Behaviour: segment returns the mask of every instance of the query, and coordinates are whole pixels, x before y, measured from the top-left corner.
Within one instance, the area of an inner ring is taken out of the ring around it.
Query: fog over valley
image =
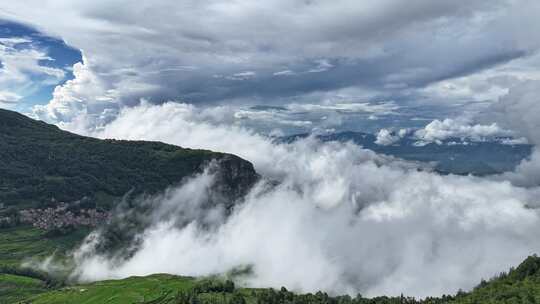
[[[165,301],[175,293],[177,302],[156,303],[255,303],[260,288],[280,289],[284,304],[289,291],[299,294],[325,292],[327,297],[363,295],[378,303],[414,303],[412,297],[431,303],[475,303],[499,292],[491,303],[508,303],[505,299],[539,302],[540,263],[535,255],[540,252],[540,40],[535,30],[540,27],[540,2],[529,0],[467,1],[409,1],[385,0],[374,3],[351,1],[137,1],[0,1],[0,109],[0,183],[0,291],[4,275],[27,275],[48,284],[40,293],[13,295],[9,300],[33,299],[55,304],[70,287],[82,298],[113,278],[139,291],[129,280],[160,274],[194,277],[195,282],[223,278],[228,287],[195,287],[183,299],[178,288],[140,296],[141,301]],[[232,293],[215,302],[203,294]],[[377,302],[381,296],[395,297],[391,302]],[[26,247],[14,245],[32,239]]]

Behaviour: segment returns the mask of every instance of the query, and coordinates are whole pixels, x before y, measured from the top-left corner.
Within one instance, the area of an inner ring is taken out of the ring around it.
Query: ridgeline
[[[213,160],[219,164],[220,189],[232,200],[242,196],[258,178],[252,164],[234,155],[203,150],[188,149],[157,142],[114,140],[102,140],[78,135],[64,131],[53,125],[34,120],[15,112],[0,109],[0,207],[33,208],[45,207],[61,202],[69,203],[84,200],[87,204],[104,209],[110,209],[116,200],[129,192],[136,194],[152,194],[179,183],[185,178],[200,172]]]

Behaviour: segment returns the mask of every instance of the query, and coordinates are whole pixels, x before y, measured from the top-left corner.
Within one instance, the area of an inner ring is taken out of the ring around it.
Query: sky
[[[254,273],[239,283],[249,286],[280,288],[283,284],[295,291],[325,290],[333,294],[395,295],[434,296],[473,288],[482,278],[490,278],[540,251],[539,237],[540,145],[540,35],[540,2],[535,0],[403,1],[307,0],[241,1],[94,0],[0,0],[0,106],[18,111],[76,133],[101,138],[160,141],[181,146],[232,153],[252,162],[262,179],[227,217],[217,205],[215,210],[201,210],[213,185],[212,173],[205,172],[148,200],[157,206],[139,240],[140,249],[130,258],[102,256],[94,250],[101,231],[95,231],[75,253],[76,278],[84,280],[125,277],[165,271],[185,275],[210,275],[250,264]],[[512,171],[485,177],[436,174],[417,164],[372,152],[352,143],[322,142],[312,136],[287,144],[268,137],[304,132],[323,133],[347,130],[376,133],[378,145],[392,145],[404,136],[413,136],[420,142],[439,142],[454,136],[480,141],[493,137],[513,137],[509,142],[531,143],[533,152]],[[213,221],[212,229],[201,229],[200,218]]]
[[[33,106],[46,103],[51,99],[54,88],[73,78],[72,65],[81,60],[81,56],[79,51],[68,46],[61,40],[45,35],[28,26],[18,23],[0,20],[0,71],[1,75],[0,86],[0,106],[21,111],[31,111]]]
[[[332,130],[363,130],[374,132],[383,127],[421,127],[436,119],[475,116],[508,92],[509,88],[526,80],[540,78],[538,71],[540,41],[537,37],[539,2],[531,0],[511,0],[448,2],[419,0],[409,1],[405,7],[401,1],[387,0],[370,3],[347,0],[329,2],[304,0],[255,2],[237,1],[139,1],[136,6],[124,1],[28,1],[3,1],[0,11],[3,52],[2,106],[19,110],[51,122],[69,122],[82,114],[92,118],[91,125],[101,126],[111,121],[123,107],[134,107],[144,101],[156,104],[173,101],[205,107],[228,106],[230,119],[265,132],[289,133]],[[18,62],[19,66],[5,66],[10,62]]]

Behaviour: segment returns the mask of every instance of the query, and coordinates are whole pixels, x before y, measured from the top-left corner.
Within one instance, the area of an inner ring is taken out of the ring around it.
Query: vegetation
[[[86,236],[88,230],[80,229],[67,234],[51,234],[33,227],[24,226],[0,229],[0,267],[5,266],[19,266],[23,262],[31,258],[41,260],[55,253],[59,255],[71,249],[81,240]]]
[[[488,282],[482,281],[471,293],[460,293],[456,298],[455,303],[463,304],[474,303],[521,303],[525,304],[534,303],[540,303],[540,258],[536,256],[530,256],[515,269],[511,269],[508,273],[502,273]]]
[[[323,292],[300,294],[289,291],[283,286],[280,290],[270,289],[238,288],[230,281],[226,281],[219,278],[208,278],[201,280],[194,278],[160,274],[143,277],[132,277],[121,280],[114,280],[64,287],[44,292],[42,285],[35,281],[29,281],[30,286],[36,290],[37,295],[28,297],[19,303],[157,303],[167,303],[190,304],[194,303],[255,304],[262,303],[269,304],[302,303],[319,304],[428,304],[519,303],[540,303],[540,258],[531,256],[515,269],[511,269],[509,273],[504,273],[488,282],[484,281],[471,292],[460,292],[454,296],[444,296],[436,298],[428,298],[420,300],[404,296],[388,297],[365,298],[360,295],[353,297],[347,295],[343,296],[331,296]]]
[[[110,303],[151,303],[157,299],[163,301],[172,299],[178,292],[186,292],[192,289],[195,281],[193,278],[181,277],[163,274],[157,274],[145,277],[133,277],[122,280],[116,280],[104,281],[88,284],[70,286],[40,294],[36,296],[28,298],[26,303]]]
[[[213,160],[218,161],[223,169],[220,183],[227,186],[227,194],[239,197],[258,177],[250,163],[233,155],[201,150],[187,149],[156,142],[112,140],[103,140],[76,135],[59,129],[55,126],[31,119],[15,112],[0,109],[0,208],[14,206],[18,208],[55,206],[59,202],[78,202],[82,208],[110,209],[115,200],[129,192],[134,193],[155,193],[180,182],[185,178],[203,170],[206,165]]]
[[[11,274],[0,273],[0,303],[13,303],[24,300],[24,299],[47,291],[47,287],[45,285],[43,281],[31,277],[15,275]]]
[[[155,142],[101,140],[79,136],[13,112],[0,110],[0,303],[164,303],[193,304],[197,303],[252,304],[266,303],[329,304],[457,304],[540,303],[540,258],[532,255],[516,268],[487,281],[483,281],[470,292],[459,292],[455,295],[420,300],[404,296],[367,298],[360,296],[332,296],[322,292],[302,294],[292,292],[283,287],[279,290],[267,289],[239,288],[231,281],[216,277],[200,279],[163,274],[73,285],[66,280],[66,270],[44,272],[31,263],[53,256],[63,259],[65,253],[75,247],[97,223],[104,221],[110,222],[104,233],[108,241],[103,245],[109,248],[131,242],[134,231],[141,226],[136,217],[121,220],[121,225],[114,225],[115,221],[109,219],[107,212],[119,201],[126,203],[126,193],[134,195],[156,193],[202,170],[209,162],[216,161],[220,164],[218,191],[232,202],[243,194],[258,178],[251,164],[235,156],[207,151],[186,149]],[[132,204],[135,200],[127,202],[131,209],[143,211],[153,206]],[[121,227],[134,227],[130,233]],[[237,273],[249,272],[248,269],[238,269]]]
[[[190,304],[196,303],[205,304],[283,304],[288,303],[305,304],[459,304],[540,303],[540,258],[532,255],[516,268],[487,281],[483,281],[470,292],[459,292],[451,297],[447,295],[435,298],[417,299],[403,296],[366,298],[359,295],[352,297],[348,295],[340,296],[332,296],[322,292],[300,294],[289,291],[284,287],[278,290],[272,289],[238,288],[230,281],[215,277],[201,279],[163,274],[157,274],[144,277],[132,277],[120,280],[111,280],[85,284],[66,286],[47,284],[47,279],[36,273],[0,274],[0,303],[45,303],[49,304],[64,303],[149,303]]]

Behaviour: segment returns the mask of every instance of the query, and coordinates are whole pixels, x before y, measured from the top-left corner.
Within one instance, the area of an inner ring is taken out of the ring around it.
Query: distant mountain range
[[[438,143],[433,142],[419,144],[418,139],[411,136],[405,136],[391,145],[380,145],[376,143],[376,135],[360,132],[340,132],[316,136],[323,141],[352,142],[362,147],[382,154],[389,155],[411,161],[417,161],[430,164],[434,170],[442,174],[456,174],[491,175],[513,170],[522,160],[530,156],[532,148],[530,144],[506,144],[503,138],[484,141],[475,141],[459,138],[449,138]],[[277,138],[277,142],[292,142],[310,135],[306,133]]]

